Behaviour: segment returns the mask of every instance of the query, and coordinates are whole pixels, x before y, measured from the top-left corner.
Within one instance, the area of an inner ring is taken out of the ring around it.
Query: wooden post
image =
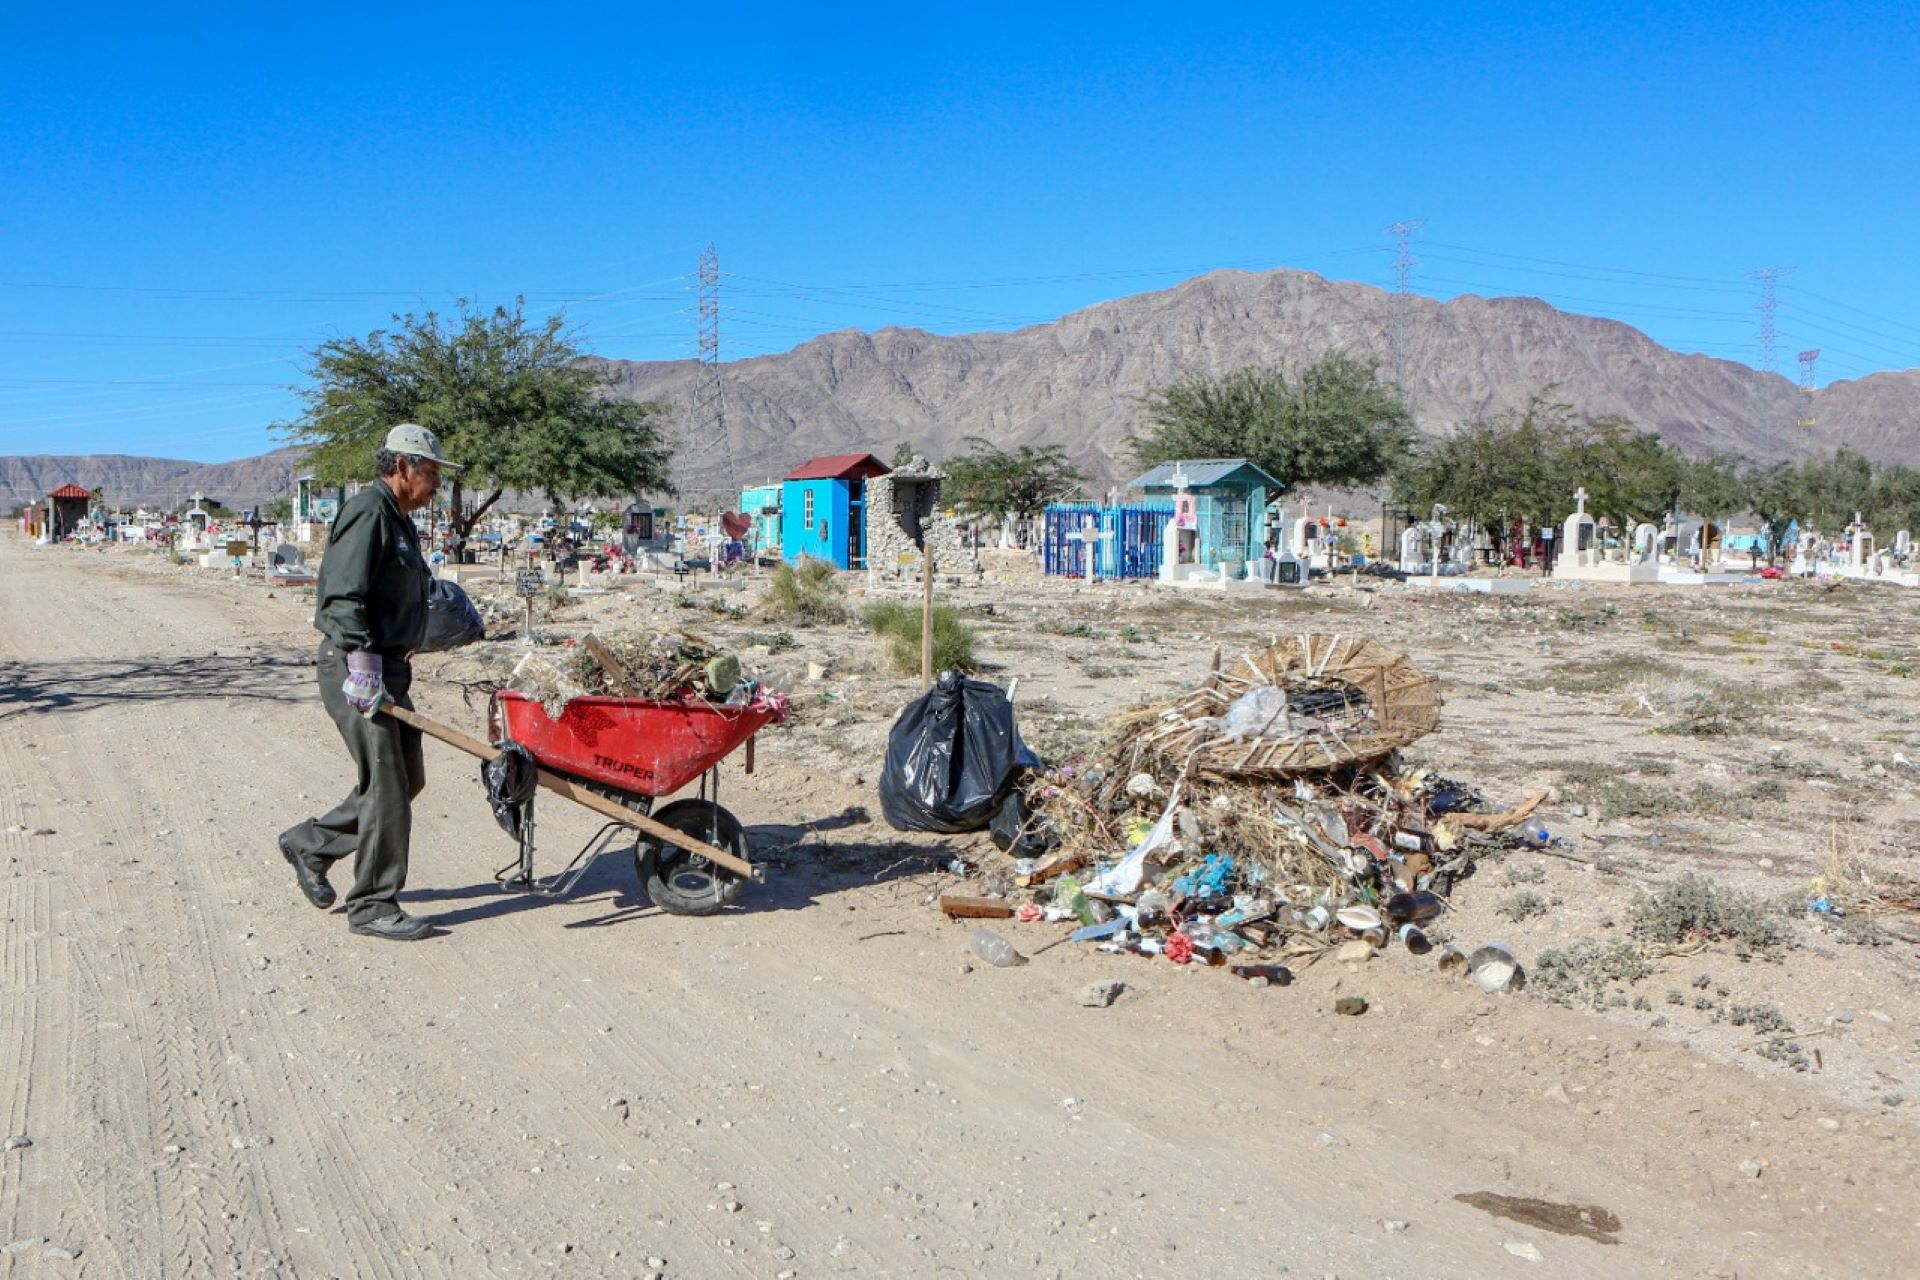
[[[923,550],[923,607],[922,630],[922,681],[924,689],[931,689],[934,681],[933,666],[933,590],[934,558],[930,545]]]

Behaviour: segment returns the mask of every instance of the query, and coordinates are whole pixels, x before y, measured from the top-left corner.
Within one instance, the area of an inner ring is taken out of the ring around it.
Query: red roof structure
[[[813,458],[785,477],[785,480],[841,479],[856,480],[889,473],[891,468],[871,454],[830,455]]]
[[[73,483],[69,483],[51,492],[47,496],[54,499],[89,499],[93,496],[90,491]]]

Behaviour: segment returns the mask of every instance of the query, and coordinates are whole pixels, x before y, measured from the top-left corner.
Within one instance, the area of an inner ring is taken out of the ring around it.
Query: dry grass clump
[[[773,616],[790,619],[802,625],[828,624],[846,621],[848,614],[844,592],[837,579],[837,571],[831,562],[803,555],[797,565],[782,565],[774,571],[764,605],[766,612]]]
[[[885,641],[890,664],[900,674],[915,674],[921,670],[922,630],[923,621],[920,608],[895,601],[878,601],[864,607],[862,618],[872,632]],[[948,671],[970,672],[978,667],[974,651],[975,634],[954,609],[936,605],[932,612],[932,659],[935,672]]]

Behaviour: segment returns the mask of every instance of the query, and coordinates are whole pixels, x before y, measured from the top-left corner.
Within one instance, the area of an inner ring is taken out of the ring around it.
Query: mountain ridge
[[[1010,331],[943,335],[905,326],[824,333],[787,351],[722,365],[736,478],[750,483],[814,454],[863,447],[882,454],[903,441],[937,457],[959,452],[967,435],[985,435],[1003,446],[1059,444],[1101,486],[1131,478],[1125,437],[1142,423],[1141,399],[1155,388],[1196,373],[1218,375],[1251,364],[1299,368],[1329,351],[1343,350],[1391,368],[1394,310],[1402,305],[1408,389],[1418,427],[1431,434],[1478,415],[1523,407],[1534,394],[1549,393],[1592,415],[1617,414],[1689,451],[1716,450],[1766,462],[1849,444],[1883,463],[1909,458],[1920,439],[1920,371],[1882,373],[1833,384],[1812,396],[1816,427],[1798,427],[1809,398],[1791,380],[1719,357],[1670,350],[1625,322],[1562,311],[1535,297],[1463,294],[1445,302],[1287,270],[1254,273],[1227,269],[1192,278],[1169,289],[1097,303],[1053,322]],[[699,367],[695,361],[605,361],[624,395],[686,406]],[[698,492],[723,482],[724,450],[707,442],[683,444],[675,469],[683,490]]]
[[[1394,314],[1400,307],[1408,391],[1418,428],[1432,434],[1479,415],[1522,409],[1535,394],[1550,394],[1593,416],[1616,414],[1690,452],[1714,450],[1757,462],[1790,459],[1845,444],[1882,463],[1910,461],[1920,445],[1920,369],[1881,372],[1830,384],[1810,397],[1787,378],[1715,356],[1671,350],[1623,321],[1563,311],[1536,297],[1463,294],[1444,302],[1286,269],[1258,273],[1223,268],[1157,291],[1099,302],[1053,321],[1012,330],[944,335],[909,326],[834,330],[789,349],[722,364],[730,441],[691,440],[683,419],[700,366],[695,360],[629,361],[589,357],[614,375],[616,395],[668,401],[676,410],[675,484],[690,497],[778,477],[809,456],[863,449],[885,456],[902,443],[938,459],[963,452],[967,436],[983,435],[1003,447],[1059,445],[1088,475],[1095,491],[1132,478],[1126,437],[1143,423],[1141,400],[1156,388],[1192,374],[1219,375],[1251,364],[1296,369],[1339,349],[1392,369]],[[177,502],[198,491],[236,506],[286,495],[301,450],[286,448],[220,465],[114,455],[0,457],[0,500],[14,505],[68,481],[105,489],[113,502]],[[1797,425],[1811,407],[1814,427]]]

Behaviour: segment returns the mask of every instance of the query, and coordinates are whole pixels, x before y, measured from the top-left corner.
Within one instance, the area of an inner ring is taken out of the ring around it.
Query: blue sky
[[[694,352],[693,271],[708,239],[721,254],[726,358],[785,350],[822,331],[901,324],[948,332],[1020,326],[1222,266],[1307,268],[1334,278],[1391,284],[1390,221],[1423,217],[1412,286],[1432,296],[1521,293],[1634,324],[1669,346],[1758,363],[1755,268],[1781,265],[1778,365],[1796,378],[1795,352],[1821,347],[1820,382],[1919,365],[1920,18],[1911,4],[1164,5],[874,6],[816,3],[691,9],[495,6],[11,6],[0,56],[0,453],[118,452],[221,461],[270,449],[314,343],[379,327],[390,313],[527,297],[532,311],[564,309],[591,351],[625,359],[687,358]]]

